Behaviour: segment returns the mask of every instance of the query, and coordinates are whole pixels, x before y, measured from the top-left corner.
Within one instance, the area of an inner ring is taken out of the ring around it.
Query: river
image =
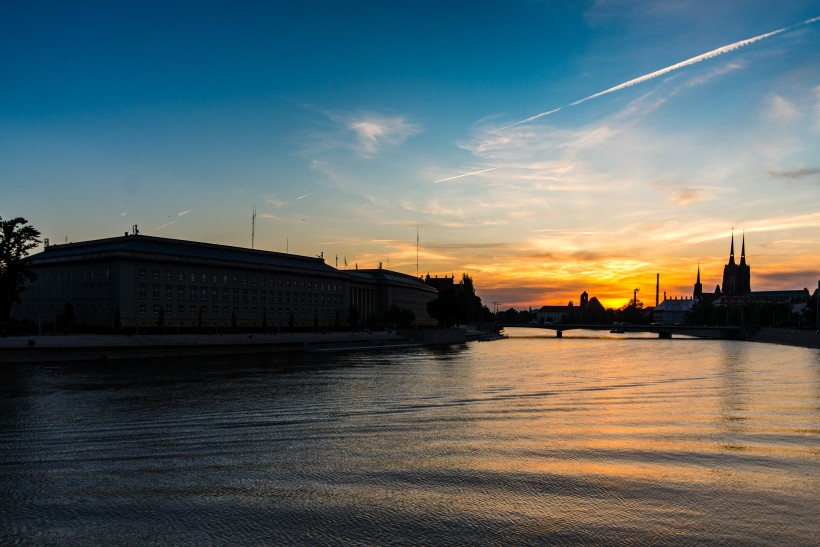
[[[512,329],[508,339],[449,348],[372,353],[214,358],[202,360],[91,363],[3,367],[0,380],[0,544],[79,545],[206,544],[216,545],[483,544],[510,545],[647,544],[818,545],[820,530],[820,350],[741,342],[568,332],[562,340],[540,330]]]

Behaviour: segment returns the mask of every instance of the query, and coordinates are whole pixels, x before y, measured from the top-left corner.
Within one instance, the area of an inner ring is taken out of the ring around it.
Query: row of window
[[[256,307],[238,307],[222,306],[220,310],[220,306],[214,305],[210,307],[203,305],[191,305],[187,307],[183,304],[179,304],[175,307],[171,304],[166,304],[164,308],[164,313],[168,316],[176,314],[179,315],[193,315],[214,316],[218,315],[227,316],[233,313],[244,316],[252,315],[257,316],[265,313],[269,313],[271,317],[282,316],[287,315],[296,310],[270,307],[269,309]],[[148,305],[142,302],[139,306],[139,313],[144,314],[148,313]],[[152,309],[152,314],[158,314],[163,307],[159,304],[153,304]],[[326,315],[326,310],[321,310],[318,315],[323,319]],[[331,312],[327,312],[328,316]]]
[[[211,302],[234,302],[270,304],[279,303],[309,305],[337,305],[340,300],[340,295],[331,295],[311,293],[276,291],[262,291],[243,289],[220,289],[215,287],[209,288],[179,285],[180,286],[166,285],[164,289],[164,300],[172,300],[176,294],[176,300],[185,300],[187,295],[187,299],[191,301],[208,301],[210,297]],[[152,299],[158,300],[161,296],[162,289],[160,285],[147,286],[141,284],[138,289],[138,298],[147,299],[150,291]]]
[[[339,292],[342,288],[341,284],[335,283],[271,278],[243,275],[218,274],[214,273],[210,274],[199,272],[187,272],[187,282],[196,283],[220,283],[220,278],[222,284],[247,285],[255,286],[259,284],[262,288],[268,286],[272,287],[276,286],[296,289],[330,291]],[[167,281],[175,280],[182,282],[186,281],[186,272],[182,271],[165,270],[163,278]],[[139,268],[138,273],[139,279],[149,279],[149,271],[145,268]],[[150,279],[161,280],[161,272],[158,268],[150,271]]]

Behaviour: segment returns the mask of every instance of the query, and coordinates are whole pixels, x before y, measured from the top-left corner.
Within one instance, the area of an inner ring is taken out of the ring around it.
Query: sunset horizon
[[[720,285],[732,238],[738,249],[744,237],[753,290],[815,290],[820,272],[820,2],[761,2],[750,5],[592,2],[569,6],[547,2],[490,2],[462,10],[458,5],[358,3],[357,8],[319,1],[283,6],[210,4],[196,8],[145,6],[10,6],[0,26],[4,52],[0,65],[10,78],[0,88],[0,177],[2,218],[24,217],[54,244],[115,237],[137,225],[144,235],[245,247],[294,254],[324,257],[327,264],[343,269],[382,267],[415,276],[471,276],[484,305],[494,311],[576,303],[584,290],[608,308],[621,308],[636,294],[644,306],[654,306],[657,274],[660,299],[690,297],[699,267],[705,293]]]

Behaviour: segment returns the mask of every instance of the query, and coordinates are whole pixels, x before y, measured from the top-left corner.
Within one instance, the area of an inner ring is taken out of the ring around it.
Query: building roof
[[[367,269],[347,270],[343,272],[352,278],[356,278],[368,281],[386,281],[395,284],[410,284],[417,288],[429,290],[431,292],[437,292],[437,288],[426,284],[423,279],[399,272],[378,268],[380,269]]]
[[[338,270],[326,264],[322,258],[305,256],[205,243],[141,235],[127,235],[118,237],[49,246],[43,251],[28,258],[29,263],[34,266],[77,260],[107,259],[111,256],[148,255],[155,257],[164,256],[175,259],[191,259],[246,264],[250,266],[264,266],[291,269],[308,270],[317,273],[342,275]]]
[[[760,291],[750,292],[744,295],[746,298],[753,299],[785,300],[807,298],[809,297],[809,293],[807,289],[800,289],[798,290],[788,290],[766,291]]]
[[[695,303],[695,300],[688,298],[681,299],[673,298],[667,298],[653,310],[657,311],[665,312],[680,311],[690,311]]]

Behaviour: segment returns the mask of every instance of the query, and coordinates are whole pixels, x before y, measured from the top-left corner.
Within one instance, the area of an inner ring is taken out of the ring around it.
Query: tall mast
[[[252,249],[254,249],[255,241],[255,224],[256,212],[255,205],[253,206],[252,221]]]
[[[417,226],[417,232],[416,253],[416,262],[417,278],[419,274],[419,232],[418,223]]]

